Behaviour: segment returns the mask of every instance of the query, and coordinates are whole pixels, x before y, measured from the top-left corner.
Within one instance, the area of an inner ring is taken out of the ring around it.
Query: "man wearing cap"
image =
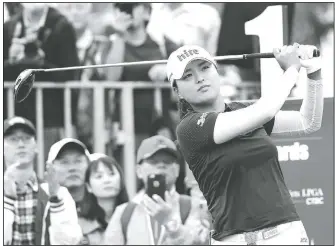
[[[179,164],[177,163],[178,153],[176,146],[172,141],[165,137],[156,135],[143,141],[138,149],[137,158],[137,177],[143,181],[145,189],[138,192],[131,202],[121,205],[117,207],[106,230],[104,243],[109,245],[134,244],[144,244],[153,245],[168,244],[172,245],[187,244],[201,244],[206,243],[208,232],[208,228],[201,224],[200,220],[200,216],[194,207],[190,197],[178,194],[175,189],[175,183],[179,173]],[[147,178],[153,174],[163,174],[166,178],[166,189],[164,200],[159,196],[154,194],[151,199],[146,193],[146,189],[148,185]]]
[[[82,206],[82,202],[84,198],[85,194],[85,174],[89,164],[89,152],[84,144],[80,141],[76,139],[70,138],[65,138],[57,142],[52,145],[49,151],[47,164],[54,167],[56,173],[59,178],[59,182],[62,186],[66,187],[69,191],[76,204],[78,216],[80,216]]]
[[[38,245],[77,244],[82,235],[77,216],[75,212],[75,204],[68,191],[59,185],[58,181],[55,177],[53,168],[47,168],[46,177],[47,183],[39,184],[34,169],[34,161],[37,149],[36,140],[36,131],[34,125],[27,119],[20,117],[15,117],[4,121],[4,161],[5,165],[4,178],[4,244],[23,245]]]

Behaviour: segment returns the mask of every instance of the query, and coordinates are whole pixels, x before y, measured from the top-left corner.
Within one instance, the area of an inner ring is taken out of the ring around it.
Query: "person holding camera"
[[[4,121],[4,222],[4,245],[44,245],[77,244],[80,240],[82,235],[77,216],[74,201],[66,188],[60,186],[58,181],[55,177],[55,171],[52,167],[48,167],[46,173],[46,183],[40,183],[37,178],[34,168],[37,145],[36,140],[36,130],[33,124],[27,119],[20,117],[14,117]]]
[[[4,55],[4,80],[10,82],[15,81],[17,75],[26,69],[35,69],[63,67],[80,65],[78,58],[76,46],[76,35],[73,27],[66,18],[55,9],[51,7],[46,3],[22,3],[23,10],[4,24]],[[64,92],[60,89],[43,89],[43,110],[45,133],[45,151],[49,149],[53,142],[57,141],[63,137],[64,111]],[[31,94],[23,103],[15,105],[15,109],[16,115],[24,117],[36,124],[36,92],[34,89]],[[60,73],[59,72],[43,73],[36,77],[37,81],[50,82],[64,82],[76,79],[76,71],[65,71]],[[77,102],[77,93],[73,92],[72,99],[72,115],[75,115],[75,111]],[[4,96],[4,117],[7,118],[7,100]]]
[[[144,189],[139,191],[137,195],[129,202],[117,207],[110,221],[105,233],[104,245],[122,245],[141,244],[154,245],[167,244],[171,245],[188,244],[207,244],[209,231],[206,225],[201,224],[198,209],[194,207],[192,200],[189,196],[178,194],[175,188],[175,183],[179,173],[178,157],[179,153],[174,143],[166,137],[157,135],[142,141],[137,153],[137,176],[144,182]]]

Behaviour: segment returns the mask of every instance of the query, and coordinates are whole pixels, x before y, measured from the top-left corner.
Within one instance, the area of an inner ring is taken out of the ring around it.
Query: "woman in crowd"
[[[84,203],[82,217],[78,218],[83,232],[84,237],[82,244],[96,245],[102,242],[103,235],[108,223],[114,212],[115,207],[129,200],[127,191],[125,186],[125,182],[123,172],[118,163],[111,157],[98,153],[90,155],[91,162],[86,174],[85,180],[87,188],[86,202]]]

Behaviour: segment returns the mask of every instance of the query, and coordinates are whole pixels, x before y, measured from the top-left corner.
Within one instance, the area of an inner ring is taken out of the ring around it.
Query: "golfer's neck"
[[[192,105],[194,109],[198,112],[222,112],[225,110],[225,106],[224,99],[220,94],[213,102],[209,102],[208,104],[194,105]]]

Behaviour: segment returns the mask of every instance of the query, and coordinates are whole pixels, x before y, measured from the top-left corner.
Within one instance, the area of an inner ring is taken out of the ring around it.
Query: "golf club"
[[[81,66],[65,67],[61,68],[43,69],[27,69],[20,73],[14,84],[14,98],[17,103],[23,102],[28,96],[32,90],[35,79],[35,74],[41,72],[54,72],[72,70],[77,70],[95,68],[101,68],[127,66],[149,65],[162,64],[166,64],[168,60],[155,60],[151,61],[127,62],[122,63],[108,64],[95,65]],[[217,56],[213,59],[217,61],[232,60],[257,59],[262,58],[274,58],[274,53],[251,53],[253,54],[230,55],[222,56]],[[320,51],[316,48],[313,53],[313,57],[320,57]]]

